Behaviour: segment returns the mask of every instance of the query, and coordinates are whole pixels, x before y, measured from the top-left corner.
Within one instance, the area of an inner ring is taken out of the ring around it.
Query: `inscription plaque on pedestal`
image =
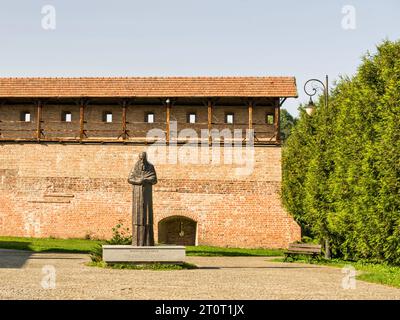
[[[185,259],[185,246],[153,246],[150,247],[123,245],[103,245],[103,261],[111,263],[147,263],[151,262],[168,263],[183,263]]]

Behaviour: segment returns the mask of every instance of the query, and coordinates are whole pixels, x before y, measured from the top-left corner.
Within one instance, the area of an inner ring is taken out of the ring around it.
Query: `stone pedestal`
[[[186,255],[184,246],[143,246],[121,245],[103,245],[103,260],[108,263],[161,263],[182,264],[185,260]]]

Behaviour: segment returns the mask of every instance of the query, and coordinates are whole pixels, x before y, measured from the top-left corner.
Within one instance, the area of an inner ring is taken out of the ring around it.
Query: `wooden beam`
[[[36,137],[37,141],[40,141],[41,137],[42,129],[41,130],[42,108],[42,101],[40,100],[38,100],[36,104],[37,104],[37,113],[36,133]]]
[[[248,118],[249,130],[253,129],[253,102],[254,101],[250,100],[248,102]]]
[[[79,140],[82,141],[84,137],[84,110],[85,102],[82,98],[79,102],[80,114],[80,127],[79,136]]]
[[[207,103],[208,121],[207,123],[208,127],[208,142],[210,146],[212,142],[211,129],[212,131],[212,103],[211,99],[208,99]]]
[[[279,99],[276,99],[275,103],[274,114],[274,123],[276,142],[279,143],[280,143],[280,106]]]
[[[168,97],[165,102],[166,108],[166,143],[169,144],[170,138],[170,117],[171,105],[171,101]]]
[[[141,145],[150,143],[144,139],[135,141],[133,140],[129,140],[125,142],[121,141],[121,139],[112,139],[108,140],[100,139],[85,139],[81,141],[75,138],[68,139],[70,138],[42,138],[40,142],[53,143],[61,143],[66,144],[64,143],[85,144],[124,144]],[[37,142],[36,138],[0,138],[0,142],[22,142],[20,143],[29,142]],[[256,141],[255,144],[262,146],[279,145],[274,141],[271,140],[267,141]],[[177,142],[178,145],[183,145],[187,142]],[[219,142],[220,146],[224,144],[223,140],[222,142]]]
[[[128,101],[124,100],[122,102],[122,135],[124,142],[127,138],[127,124],[126,120],[127,108],[127,102]]]
[[[1,100],[0,105],[0,107],[3,107],[6,103],[6,101],[5,100]],[[3,135],[1,130],[1,126],[0,128],[0,137],[4,136]],[[0,124],[2,122],[1,118],[0,120]]]

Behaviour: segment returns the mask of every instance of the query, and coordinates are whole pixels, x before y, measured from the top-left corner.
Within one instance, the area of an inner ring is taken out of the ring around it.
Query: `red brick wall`
[[[111,234],[111,229],[120,221],[131,228],[131,187],[127,182],[127,177],[136,160],[138,152],[146,150],[146,146],[95,144],[86,145],[72,144],[0,144],[0,234],[14,236],[80,238],[89,235],[96,238],[108,238]],[[300,228],[281,206],[280,196],[281,174],[281,147],[255,147],[255,163],[253,172],[248,176],[237,176],[235,172],[236,164],[159,164],[155,163],[159,182],[154,189],[155,234],[157,239],[157,225],[160,220],[167,217],[177,215],[188,217],[197,222],[197,244],[208,245],[238,247],[258,247],[281,248],[300,238]]]

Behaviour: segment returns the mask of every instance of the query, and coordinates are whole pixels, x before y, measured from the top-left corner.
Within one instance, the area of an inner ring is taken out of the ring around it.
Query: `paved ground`
[[[0,299],[400,299],[400,289],[358,281],[355,289],[343,289],[341,285],[344,274],[339,269],[327,267],[301,264],[268,262],[268,258],[258,257],[187,257],[188,262],[197,264],[201,269],[194,270],[161,271],[139,270],[111,270],[85,266],[85,263],[89,260],[87,255],[75,254],[34,253],[0,249]],[[43,289],[41,283],[46,279],[46,269],[51,271],[52,267],[42,270],[43,266],[54,266],[56,273],[56,287],[52,289]]]

